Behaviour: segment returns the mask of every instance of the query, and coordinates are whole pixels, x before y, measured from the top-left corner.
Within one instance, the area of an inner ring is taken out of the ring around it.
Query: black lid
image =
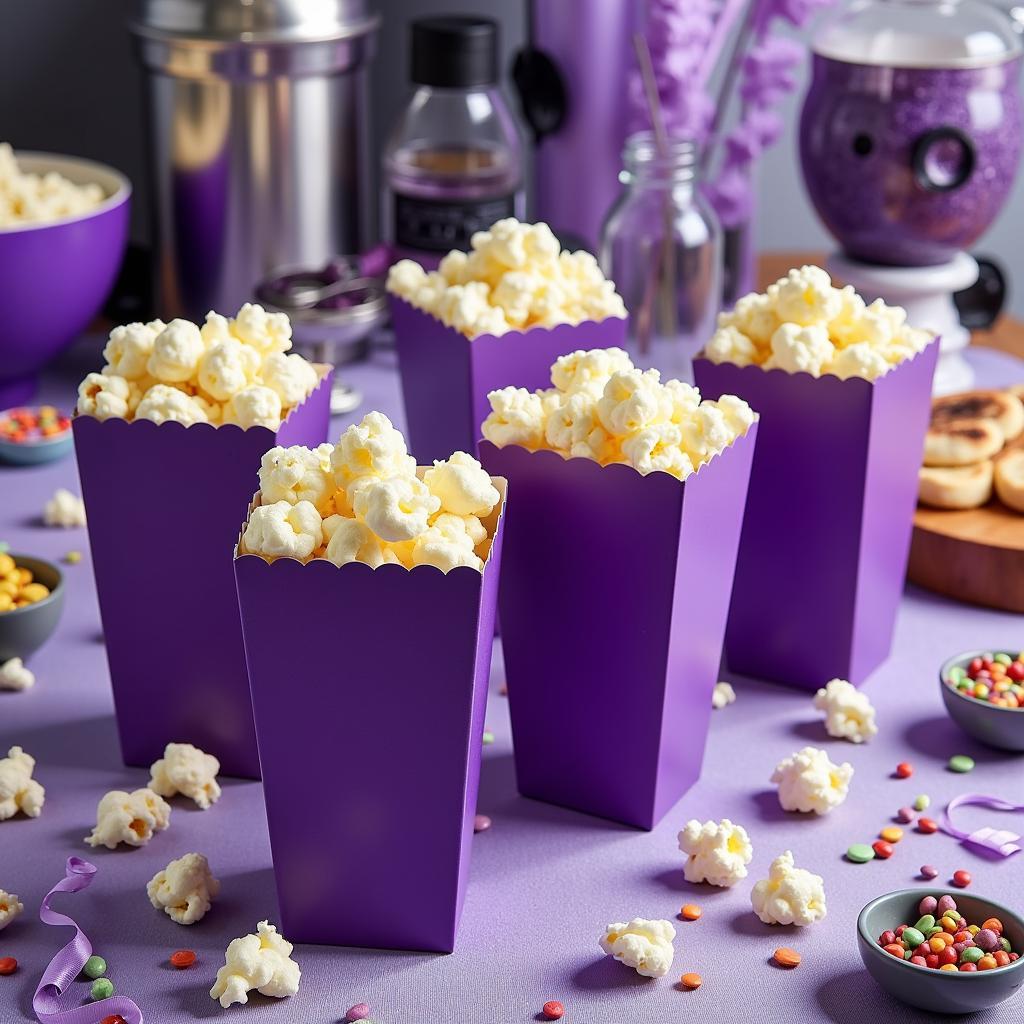
[[[459,16],[454,15],[416,19],[411,26],[411,78],[415,84],[439,87],[460,88],[496,84],[498,77],[498,25],[493,19],[473,16]]]

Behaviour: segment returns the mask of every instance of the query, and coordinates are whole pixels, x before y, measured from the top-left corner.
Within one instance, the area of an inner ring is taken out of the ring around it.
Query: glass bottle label
[[[471,237],[475,232],[485,230],[498,220],[515,215],[516,193],[508,195],[468,201],[434,200],[395,194],[394,221],[394,240],[398,247],[445,253],[452,249],[469,250]]]

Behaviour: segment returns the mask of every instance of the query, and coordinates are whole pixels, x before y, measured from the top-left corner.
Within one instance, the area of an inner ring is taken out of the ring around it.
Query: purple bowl
[[[122,174],[106,166],[86,160],[43,153],[21,152],[15,154],[23,171],[41,173],[54,170],[76,184],[97,183],[108,197],[91,211],[75,217],[0,229],[0,382],[0,408],[23,404],[31,400],[39,371],[74,340],[100,310],[116,280],[127,243],[131,184]]]

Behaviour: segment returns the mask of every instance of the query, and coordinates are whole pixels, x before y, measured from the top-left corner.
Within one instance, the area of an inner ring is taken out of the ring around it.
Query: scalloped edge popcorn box
[[[922,351],[875,380],[820,376],[694,359],[695,382],[706,399],[730,392],[744,399],[761,414],[760,435],[752,473],[726,639],[727,662],[733,671],[814,691],[837,676],[858,685],[888,657],[905,576],[924,440],[930,416],[932,379],[939,347],[937,338]]]
[[[489,473],[507,478],[516,498],[507,525],[499,605],[518,788],[522,795],[651,830],[699,778],[719,664],[757,424],[683,482],[661,471],[644,476],[628,465],[603,466],[586,458],[566,458],[554,451],[480,442],[481,461]]]
[[[75,416],[73,430],[123,759],[126,764],[148,767],[161,756],[168,742],[190,742],[219,759],[225,775],[259,778],[260,773],[230,550],[251,495],[262,455],[276,445],[317,445],[327,440],[332,367],[317,364],[320,381],[312,393],[288,415],[276,432],[264,427],[192,425]]]
[[[505,519],[506,481],[492,478],[502,498],[485,521],[494,537],[482,572],[464,565],[445,573],[434,567],[387,564],[375,569],[357,562],[338,567],[321,558],[309,562],[236,553],[234,565],[247,656],[276,884],[284,932],[295,942],[408,950],[453,951],[465,892],[479,781],[484,721]]]
[[[487,393],[506,386],[522,387],[531,391],[550,386],[551,366],[559,356],[581,349],[626,347],[628,319],[612,317],[602,320],[510,331],[502,336],[484,334],[472,339],[400,298],[388,294],[402,388],[409,449],[421,464],[447,458],[456,449],[476,454],[481,424],[490,411]]]

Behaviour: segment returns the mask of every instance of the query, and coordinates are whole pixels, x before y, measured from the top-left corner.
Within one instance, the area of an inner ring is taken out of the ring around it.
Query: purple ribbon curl
[[[1014,804],[1000,798],[974,793],[969,793],[954,798],[945,808],[940,825],[943,831],[964,843],[1004,857],[1008,857],[1022,850],[1020,835],[1008,830],[1002,830],[986,827],[967,833],[955,827],[950,820],[950,812],[963,805],[978,805],[1001,811],[1024,811],[1024,804]]]
[[[66,876],[49,891],[41,903],[39,914],[41,920],[47,925],[65,925],[75,928],[75,935],[67,945],[56,954],[44,972],[33,998],[33,1009],[40,1024],[98,1024],[106,1016],[119,1015],[129,1024],[143,1024],[143,1015],[136,1003],[127,997],[117,996],[66,1009],[60,1008],[61,996],[76,979],[92,953],[92,945],[88,938],[72,918],[51,909],[50,902],[57,893],[75,893],[88,887],[92,882],[97,870],[93,864],[74,856],[67,860]]]

